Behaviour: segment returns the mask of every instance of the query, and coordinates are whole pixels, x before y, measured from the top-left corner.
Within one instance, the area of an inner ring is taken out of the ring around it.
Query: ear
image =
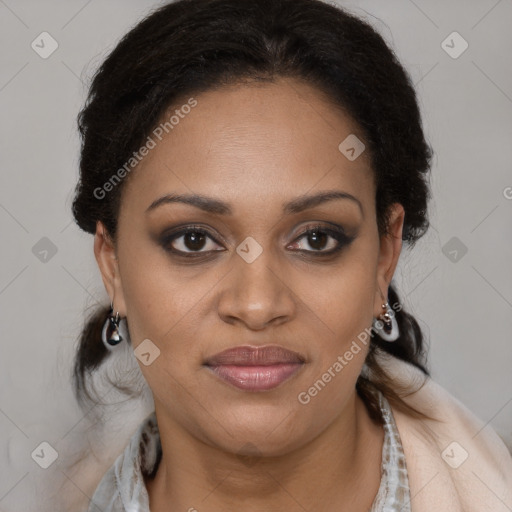
[[[121,317],[126,317],[126,309],[115,245],[107,230],[101,221],[97,221],[94,242],[94,254],[99,267],[105,288],[114,306],[114,312],[119,312]]]
[[[377,275],[376,290],[374,308],[374,316],[377,317],[383,313],[382,306],[383,302],[382,294],[386,300],[388,293],[388,289],[397,266],[402,246],[402,235],[405,212],[403,206],[399,203],[393,203],[389,208],[389,234],[380,236],[380,247],[377,271]]]

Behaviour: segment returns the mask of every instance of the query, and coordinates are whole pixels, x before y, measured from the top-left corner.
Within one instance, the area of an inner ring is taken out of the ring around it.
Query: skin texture
[[[375,206],[375,183],[367,152],[350,162],[337,147],[352,132],[364,141],[357,124],[310,85],[290,79],[280,79],[274,83],[234,85],[196,95],[198,104],[145,158],[130,175],[122,196],[117,239],[114,244],[98,221],[94,249],[105,287],[122,317],[127,317],[133,348],[149,338],[161,352],[150,366],[138,365],[152,390],[164,454],[154,481],[146,481],[152,512],[194,509],[211,512],[243,507],[244,512],[366,510],[370,507],[379,486],[383,428],[372,421],[354,388],[368,348],[364,348],[305,406],[297,400],[298,393],[307,391],[382,311],[381,306],[399,259],[404,213],[402,205],[393,204],[389,236],[378,236]],[[202,365],[205,359],[225,349],[246,344],[255,345],[278,344],[302,354],[307,359],[301,370],[276,388],[262,392],[242,391],[222,381]],[[230,204],[232,215],[206,213],[194,206],[180,203],[165,204],[145,213],[150,203],[169,193],[206,195]],[[165,230],[184,225],[199,225],[210,232],[203,245],[194,246],[189,237],[181,235],[171,245],[190,254],[195,249],[204,253],[195,259],[171,255],[159,241]],[[299,213],[283,214],[282,204],[302,196],[332,190],[343,191],[356,197],[362,204],[346,199],[329,200]],[[338,245],[333,237],[316,243],[302,231],[319,223],[322,227],[341,226],[354,239],[333,256],[318,256]],[[235,250],[250,235],[264,250],[256,260],[248,264]]]

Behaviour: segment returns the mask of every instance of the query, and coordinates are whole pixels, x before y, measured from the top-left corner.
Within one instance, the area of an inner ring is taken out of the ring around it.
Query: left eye
[[[315,252],[330,253],[335,252],[340,249],[344,245],[349,242],[349,238],[344,233],[322,227],[309,229],[300,235],[292,245],[292,248],[307,252]],[[304,247],[304,243],[299,241],[305,239],[307,245],[312,248],[312,250]]]

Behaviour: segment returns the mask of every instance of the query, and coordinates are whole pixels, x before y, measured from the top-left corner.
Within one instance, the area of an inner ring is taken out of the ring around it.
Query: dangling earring
[[[399,330],[397,321],[393,312],[389,306],[389,302],[387,302],[381,306],[385,311],[379,317],[380,320],[374,318],[373,326],[379,336],[384,340],[390,342],[394,342],[399,336]]]
[[[123,339],[119,331],[119,325],[120,321],[119,312],[117,312],[114,318],[113,311],[113,304],[111,301],[111,305],[109,315],[103,327],[102,334],[102,340],[107,349],[111,350],[113,346],[119,344]]]

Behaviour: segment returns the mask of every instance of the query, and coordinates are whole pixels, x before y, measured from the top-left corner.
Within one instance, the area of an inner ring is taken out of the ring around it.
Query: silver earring
[[[119,331],[119,327],[120,319],[118,311],[114,317],[113,312],[113,304],[111,301],[111,305],[109,315],[103,327],[102,334],[102,340],[106,348],[110,350],[119,343],[124,340]]]
[[[397,321],[393,312],[389,306],[389,302],[387,302],[381,306],[385,310],[379,317],[379,319],[374,319],[373,323],[373,327],[381,339],[389,342],[393,342],[397,340],[399,336],[399,330]]]

